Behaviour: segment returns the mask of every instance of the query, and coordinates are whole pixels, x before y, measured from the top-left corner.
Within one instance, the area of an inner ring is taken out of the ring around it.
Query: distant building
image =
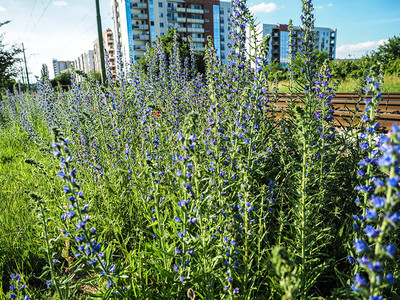
[[[86,72],[84,73],[88,73],[92,70],[94,70],[94,51],[92,50],[90,50],[82,54],[74,61],[73,65],[76,70],[80,70]]]
[[[67,70],[68,70],[73,63],[72,61],[58,61],[57,59],[53,58],[52,63],[53,61],[53,65],[54,77],[57,77],[62,71]]]
[[[269,34],[271,35],[269,53],[267,58],[273,61],[277,61],[284,66],[289,62],[289,48],[288,44],[289,40],[289,32],[288,25],[282,24],[260,24],[257,29],[262,32],[262,38]],[[333,29],[322,27],[315,27],[316,37],[316,45],[318,50],[327,52],[332,60],[334,60],[336,56],[336,51],[337,29]],[[301,34],[300,27],[293,26],[294,51],[298,50],[301,43]]]
[[[220,54],[219,56],[222,62],[227,63],[228,61],[228,56],[231,49],[229,46],[231,43],[229,32],[231,29],[229,25],[231,10],[231,2],[225,2],[221,1],[220,4]]]
[[[131,57],[135,61],[140,59],[144,54],[146,50],[146,44],[154,42],[156,37],[166,34],[169,28],[176,28],[186,42],[189,35],[192,39],[195,51],[204,52],[208,35],[213,38],[218,57],[226,57],[227,45],[228,20],[230,9],[230,2],[221,2],[218,0],[112,0],[112,8],[115,38],[115,42],[120,44],[124,61],[130,61]]]
[[[112,73],[112,74],[115,80],[116,72],[116,61],[115,57],[116,53],[115,52],[114,37],[113,33],[111,29],[108,29],[103,32],[103,37],[104,51],[107,56],[108,54],[108,59]],[[94,42],[94,51],[93,49],[94,57],[94,70],[95,70],[101,73],[99,43],[97,38]]]

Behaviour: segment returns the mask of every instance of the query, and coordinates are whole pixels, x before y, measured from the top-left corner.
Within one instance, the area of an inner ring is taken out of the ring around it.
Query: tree
[[[71,85],[71,73],[70,71],[66,71],[61,73],[60,74],[50,81],[53,87],[59,86],[64,90],[68,90]]]
[[[18,70],[15,64],[21,60],[17,56],[22,50],[15,45],[14,45],[7,49],[5,44],[3,44],[3,40],[4,34],[0,34],[0,90],[8,89],[12,90],[15,83],[14,77],[18,75]],[[11,22],[9,20],[4,22],[0,22],[0,27]]]
[[[393,38],[389,38],[387,42],[384,44],[378,47],[377,51],[373,54],[376,55],[377,59],[387,66],[390,62],[394,61],[399,58],[400,58],[400,36],[394,36]]]
[[[49,77],[49,70],[47,64],[42,64],[41,75],[41,80],[43,81],[47,79],[48,81]]]
[[[172,28],[173,29],[169,29],[166,35],[161,36],[161,43],[165,50],[166,55],[168,62],[170,59],[173,47],[173,41],[174,33],[176,29]],[[190,53],[188,43],[184,42],[182,36],[178,33],[178,41],[180,56],[182,63],[186,58],[190,58]],[[197,70],[201,73],[205,73],[204,53],[196,52],[195,54],[196,58],[196,62]],[[154,47],[151,47],[149,53],[141,58],[138,62],[143,68],[143,70],[147,71],[147,61],[149,58],[152,59],[154,54]]]

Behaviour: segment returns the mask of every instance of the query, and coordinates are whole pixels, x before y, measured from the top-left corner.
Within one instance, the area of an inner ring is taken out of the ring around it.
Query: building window
[[[163,13],[159,13],[159,17],[162,18],[163,18]]]
[[[205,29],[205,32],[210,32],[210,29]]]
[[[206,9],[205,8],[204,13],[209,13],[209,11],[210,10]]]
[[[209,23],[211,21],[208,19],[203,20],[206,22],[204,23]]]
[[[163,28],[164,27],[164,23],[160,23],[160,27]]]
[[[159,6],[160,8],[164,6],[163,5],[162,2],[159,2],[158,4],[158,8]]]

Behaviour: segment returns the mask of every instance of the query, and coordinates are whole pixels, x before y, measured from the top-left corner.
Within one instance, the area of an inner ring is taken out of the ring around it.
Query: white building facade
[[[261,24],[256,28],[262,32],[262,38],[269,34],[271,35],[269,52],[267,59],[273,61],[278,61],[281,65],[286,66],[289,61],[289,48],[288,44],[289,40],[289,32],[288,25],[284,24]],[[315,27],[316,36],[315,37],[316,47],[319,51],[323,51],[327,52],[330,58],[334,60],[336,56],[337,29],[334,29],[322,27]],[[294,51],[298,51],[301,44],[301,34],[300,27],[293,26],[293,37]]]
[[[192,39],[195,51],[204,52],[207,41],[207,36],[211,36],[214,40],[217,53],[219,57],[225,59],[227,56],[228,32],[228,23],[230,11],[230,2],[221,2],[218,0],[111,0],[115,38],[115,43],[120,45],[124,60],[128,62],[130,57],[135,61],[141,58],[147,50],[146,45],[154,42],[157,36],[161,36],[167,33],[168,29],[173,28],[177,28],[178,32],[182,35],[183,39],[187,42],[189,35]]]

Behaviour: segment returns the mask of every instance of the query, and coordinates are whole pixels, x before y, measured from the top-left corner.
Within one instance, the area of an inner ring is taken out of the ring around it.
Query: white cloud
[[[0,12],[2,12],[6,11],[6,8],[5,8],[1,6],[0,7]]]
[[[268,3],[262,2],[262,3],[252,6],[249,8],[252,13],[270,13],[278,9],[276,4],[272,2]]]
[[[321,6],[317,6],[314,8],[318,9],[322,9],[323,8],[322,4]]]
[[[339,58],[346,58],[350,55],[352,57],[359,57],[369,51],[375,50],[381,45],[385,44],[388,40],[386,39],[381,39],[383,40],[375,41],[370,41],[354,44],[349,44],[343,45],[337,48],[336,55]]]
[[[333,5],[333,3],[331,3],[327,4],[328,7],[332,7]]]
[[[52,3],[56,6],[61,6],[59,7],[66,6],[69,4],[65,1],[55,1]]]

